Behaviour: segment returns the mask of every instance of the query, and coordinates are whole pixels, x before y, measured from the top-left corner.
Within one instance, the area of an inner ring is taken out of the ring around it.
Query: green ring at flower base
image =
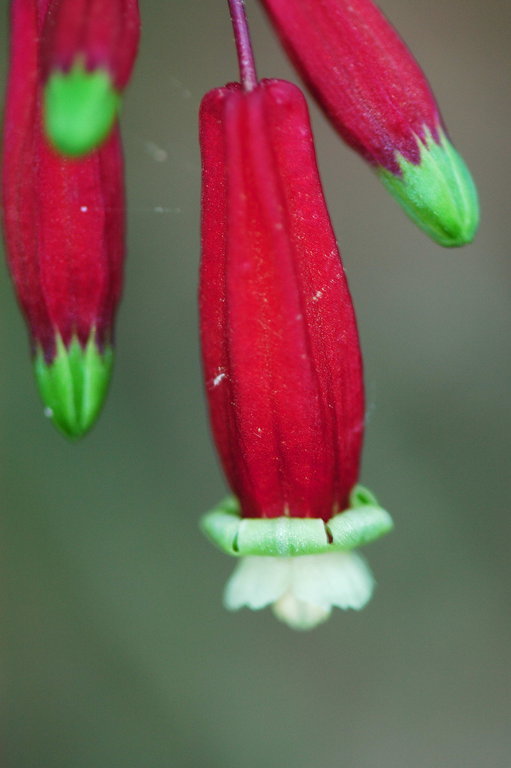
[[[288,557],[339,551],[348,551],[366,544],[389,532],[393,527],[393,521],[388,512],[379,506],[374,496],[361,485],[354,487],[350,495],[350,507],[324,523],[323,519],[286,517],[272,518],[241,518],[238,500],[230,495],[202,518],[201,529],[210,540],[226,553],[237,557],[251,555]]]

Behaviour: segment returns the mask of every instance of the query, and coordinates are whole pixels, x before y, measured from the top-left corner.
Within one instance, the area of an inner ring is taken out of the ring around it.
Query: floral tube
[[[436,102],[423,72],[395,30],[371,0],[263,0],[286,47],[344,139],[371,164],[384,184],[416,224],[443,246],[459,246],[471,241],[477,229],[479,217],[477,193],[469,171],[447,136]]]
[[[45,128],[48,136],[57,149],[65,154],[73,156],[85,154],[102,143],[110,132],[117,116],[122,92],[130,77],[138,47],[140,28],[138,0],[49,0],[42,35]]]
[[[113,320],[121,291],[124,248],[124,204],[122,151],[117,128],[102,148],[83,159],[64,159],[52,149],[45,138],[42,127],[38,37],[42,20],[41,4],[33,0],[14,0],[11,10],[12,34],[11,57],[4,126],[2,186],[4,228],[8,263],[19,302],[28,324],[37,380],[47,414],[67,436],[78,437],[91,427],[99,412],[108,384],[112,362]]]
[[[349,550],[391,529],[391,520],[369,493],[357,486],[364,417],[362,366],[356,323],[350,295],[319,181],[306,104],[299,90],[288,82],[266,79],[249,92],[234,84],[208,93],[202,102],[200,134],[203,166],[202,255],[200,298],[202,352],[207,394],[213,434],[228,481],[236,498],[226,500],[203,519],[203,530],[224,551],[243,558],[226,591],[226,606],[260,608],[273,602],[276,614],[294,627],[307,628],[326,618],[333,606],[361,608],[371,596],[373,580],[363,560]]]

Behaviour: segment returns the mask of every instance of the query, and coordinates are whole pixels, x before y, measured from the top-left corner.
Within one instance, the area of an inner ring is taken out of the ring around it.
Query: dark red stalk
[[[244,0],[228,0],[231,17],[234,33],[239,65],[241,84],[246,91],[249,91],[256,87],[258,80],[248,24],[245,9]]]

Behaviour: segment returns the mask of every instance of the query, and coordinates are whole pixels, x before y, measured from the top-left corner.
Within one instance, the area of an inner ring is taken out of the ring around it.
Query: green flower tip
[[[48,79],[44,93],[44,120],[47,137],[57,150],[63,154],[75,157],[83,155],[98,147],[108,135],[117,116],[120,104],[120,95],[113,86],[108,71],[101,69],[87,71],[81,62],[77,62],[68,72],[55,71]]]
[[[234,498],[229,497],[201,519],[201,527],[207,537],[226,553],[238,557],[248,556],[287,557],[337,552],[347,552],[373,541],[393,529],[393,522],[388,512],[380,507],[372,494],[362,486],[357,486],[351,491],[350,508],[334,516],[325,523],[322,519],[283,517],[268,519],[255,519],[241,518],[238,501]]]
[[[436,142],[428,131],[421,145],[421,153],[420,164],[414,165],[402,156],[397,157],[402,175],[397,176],[385,169],[378,169],[378,175],[389,192],[396,198],[410,218],[434,240],[442,246],[453,247],[465,245],[473,240],[479,224],[479,208],[476,188],[470,173],[464,162],[444,133],[440,130],[440,142]]]
[[[59,335],[56,340],[57,352],[51,364],[45,361],[43,353],[39,350],[35,358],[35,374],[39,390],[45,406],[45,412],[61,432],[71,438],[81,437],[92,427],[98,416],[108,387],[112,366],[113,354],[111,348],[99,351],[93,334],[84,348],[75,337],[67,348]]]

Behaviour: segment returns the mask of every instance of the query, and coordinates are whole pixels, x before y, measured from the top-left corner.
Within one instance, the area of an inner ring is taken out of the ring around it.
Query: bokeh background
[[[140,59],[123,111],[129,208],[129,256],[124,299],[119,317],[117,364],[109,399],[96,429],[79,444],[68,444],[44,418],[32,378],[25,333],[4,267],[0,273],[1,507],[2,511],[5,765],[14,768],[167,768],[254,768],[286,765],[313,768],[507,768],[511,765],[510,618],[510,383],[510,64],[511,6],[501,0],[380,0],[429,75],[454,140],[475,174],[482,200],[482,227],[474,246],[444,251],[413,227],[360,160],[343,145],[314,105],[312,115],[324,185],[357,307],[366,365],[368,420],[363,479],[395,517],[396,532],[367,551],[380,586],[373,602],[362,614],[335,614],[329,623],[309,634],[294,634],[266,612],[229,614],[221,606],[221,590],[233,564],[199,535],[196,521],[225,491],[207,428],[198,353],[196,300],[200,166],[197,142],[197,108],[204,91],[238,77],[225,0],[146,1]],[[296,79],[256,0],[247,0],[260,74]],[[2,72],[5,80],[7,24],[5,7],[1,12]]]

